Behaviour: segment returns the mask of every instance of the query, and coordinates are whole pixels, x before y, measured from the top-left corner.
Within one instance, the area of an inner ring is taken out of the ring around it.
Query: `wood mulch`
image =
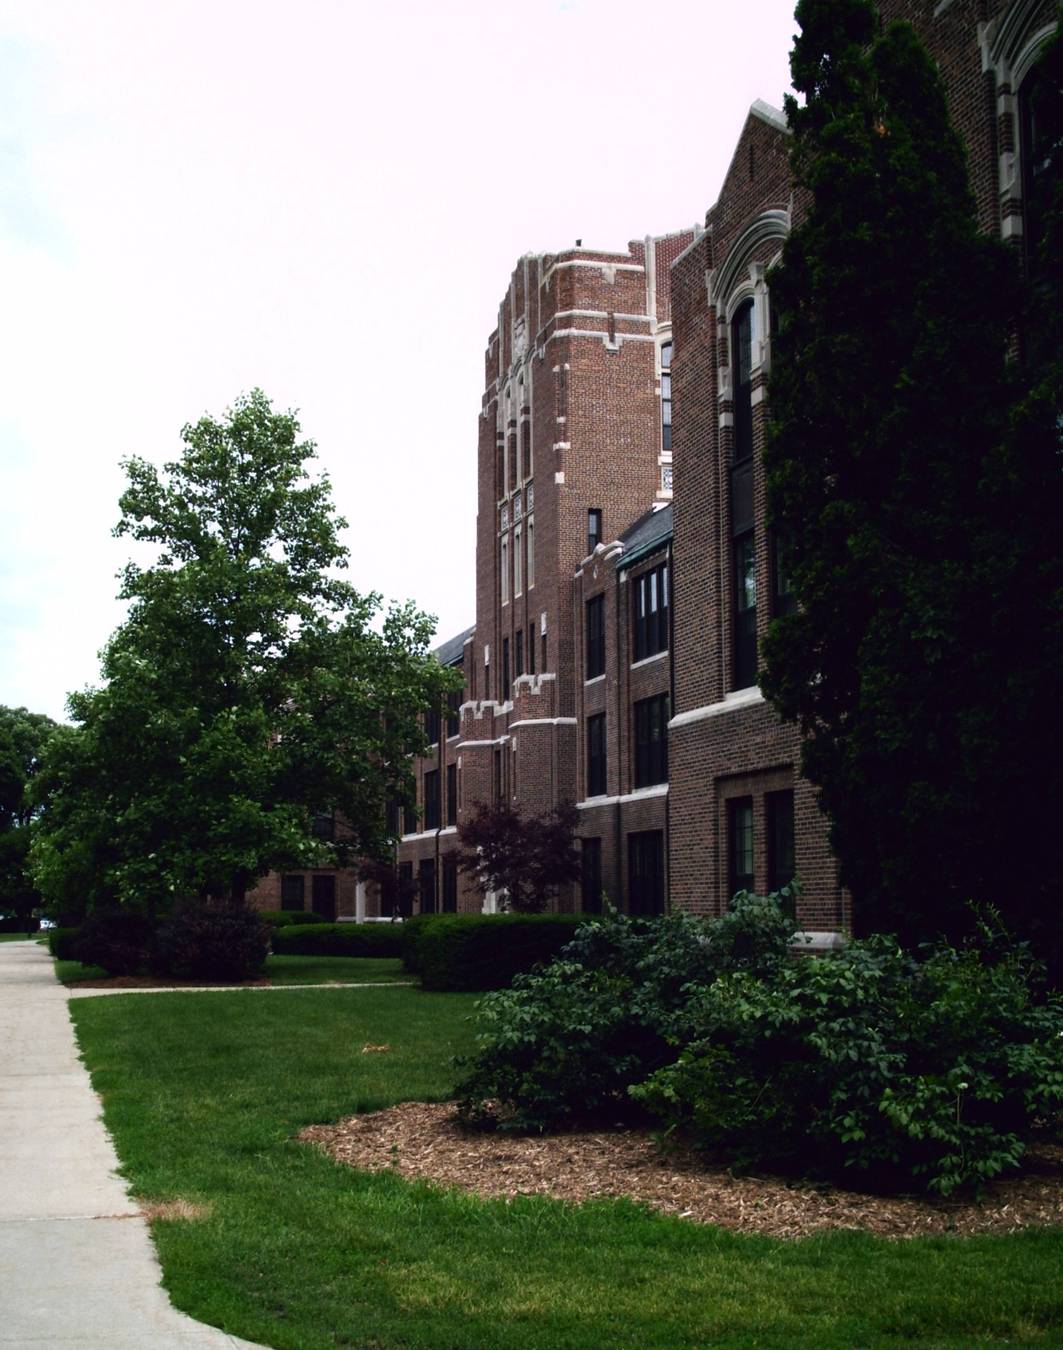
[[[936,1234],[1008,1233],[1030,1226],[1063,1225],[1063,1148],[1048,1144],[1031,1151],[1024,1173],[989,1185],[981,1202],[873,1195],[761,1176],[735,1177],[682,1145],[662,1151],[648,1132],[633,1130],[528,1137],[467,1130],[458,1121],[452,1104],[409,1103],[328,1125],[307,1126],[297,1138],[314,1144],[342,1163],[367,1171],[393,1171],[406,1178],[453,1186],[487,1197],[544,1195],[576,1203],[596,1198],[625,1196],[682,1219],[781,1238],[797,1238],[828,1229],[858,1229],[894,1239]]]

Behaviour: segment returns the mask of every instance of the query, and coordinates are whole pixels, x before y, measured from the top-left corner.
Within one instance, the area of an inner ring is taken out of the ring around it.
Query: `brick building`
[[[584,877],[560,907],[597,910],[604,897],[628,912],[654,912],[669,906],[718,914],[738,888],[772,889],[798,874],[803,886],[798,919],[828,942],[852,921],[811,785],[800,777],[798,733],[778,721],[756,686],[758,645],[770,620],[791,603],[783,563],[766,526],[762,461],[771,355],[770,269],[803,206],[790,178],[786,119],[760,101],[749,111],[720,194],[700,228],[631,244],[624,254],[585,249],[524,257],[513,273],[488,344],[479,431],[475,626],[442,645],[438,659],[463,671],[465,692],[429,722],[430,754],[416,762],[417,807],[403,823],[397,861],[415,910],[480,908],[481,901],[452,865],[459,820],[478,802],[506,799],[533,813],[564,799],[577,802]],[[943,71],[955,124],[966,141],[981,225],[1020,245],[1035,231],[1044,194],[1030,74],[1058,13],[1051,0],[881,0],[882,16],[913,21]],[[367,891],[355,905],[371,915],[375,901]]]
[[[462,640],[465,686],[457,737],[446,741],[445,763],[434,758],[417,761],[418,820],[401,837],[397,859],[405,878],[425,879],[418,889],[423,907],[479,907],[480,898],[449,878],[446,857],[457,841],[438,804],[445,800],[448,823],[481,801],[508,800],[535,814],[564,799],[579,803],[588,872],[615,902],[625,897],[628,866],[616,863],[628,832],[652,836],[635,846],[640,875],[653,875],[643,903],[662,908],[665,899],[663,783],[636,792],[632,770],[620,757],[631,752],[628,723],[636,714],[624,700],[669,697],[669,680],[659,691],[652,672],[621,680],[616,644],[617,593],[630,585],[616,561],[625,555],[625,530],[671,500],[670,263],[695,238],[692,230],[631,243],[623,254],[583,248],[522,258],[510,279],[486,353],[484,390],[479,422],[476,625]],[[665,708],[658,700],[653,713],[662,745]],[[587,885],[587,904],[598,903],[599,888]],[[565,908],[582,902],[576,893],[561,900]]]

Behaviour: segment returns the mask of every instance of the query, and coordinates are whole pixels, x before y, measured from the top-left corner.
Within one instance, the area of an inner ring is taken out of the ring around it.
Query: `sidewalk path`
[[[100,1105],[78,1056],[64,990],[55,979],[48,951],[36,942],[0,942],[0,1347],[46,1348],[75,1347],[79,1350],[167,1350],[246,1347],[252,1344],[195,1321],[173,1308],[160,1284],[160,1272],[146,1223],[115,1172],[118,1159],[100,1118]]]
[[[306,984],[276,985],[209,985],[205,986],[183,985],[176,986],[92,987],[69,988],[65,991],[68,998],[77,998],[131,994],[218,993],[251,993],[274,992],[284,990],[412,987],[417,981],[362,981],[358,982],[333,982]]]

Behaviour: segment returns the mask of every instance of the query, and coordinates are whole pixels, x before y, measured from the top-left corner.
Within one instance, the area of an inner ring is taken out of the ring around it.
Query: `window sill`
[[[667,657],[669,649],[666,648],[661,651],[649,656],[641,658],[631,663],[630,669],[635,670]]]
[[[584,682],[585,687],[595,684],[605,679],[605,673],[603,673],[593,677],[586,678]]]

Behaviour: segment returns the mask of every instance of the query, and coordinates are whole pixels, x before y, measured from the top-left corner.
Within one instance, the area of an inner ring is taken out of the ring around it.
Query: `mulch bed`
[[[502,1135],[464,1129],[450,1104],[409,1103],[328,1125],[307,1126],[297,1137],[318,1146],[338,1161],[366,1171],[394,1171],[403,1177],[454,1186],[487,1197],[546,1196],[577,1203],[596,1198],[625,1196],[682,1219],[781,1238],[797,1238],[828,1229],[858,1229],[894,1239],[937,1234],[1007,1233],[1031,1226],[1063,1225],[1063,1148],[1048,1144],[1031,1151],[1023,1174],[991,1184],[981,1202],[880,1196],[762,1176],[736,1177],[682,1145],[662,1151],[648,1132],[632,1130],[540,1136]]]

